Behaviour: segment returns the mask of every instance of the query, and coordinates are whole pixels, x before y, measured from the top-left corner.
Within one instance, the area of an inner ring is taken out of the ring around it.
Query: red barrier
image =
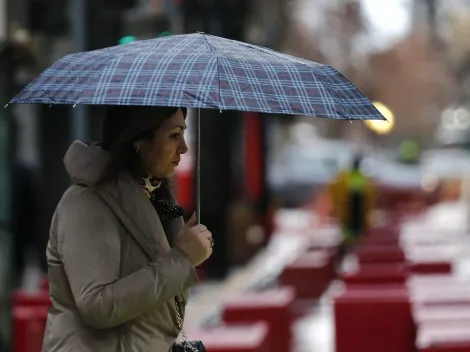
[[[188,331],[188,338],[192,340],[197,339],[202,340],[208,352],[269,352],[274,351],[269,344],[268,333],[268,326],[264,323],[257,323],[257,324],[242,326],[221,326],[204,330]]]
[[[340,275],[342,279],[347,286],[356,285],[371,285],[375,284],[384,285],[388,285],[393,284],[404,285],[407,278],[408,272],[405,266],[400,264],[365,264],[360,267],[359,271],[352,273],[343,273]]]
[[[358,245],[393,245],[398,246],[400,243],[400,238],[398,232],[393,230],[387,229],[374,229],[369,231],[366,235],[359,240]]]
[[[394,240],[399,238],[400,228],[401,227],[397,226],[390,225],[386,227],[377,227],[369,229],[365,237],[366,238],[382,239],[387,240]]]
[[[262,321],[267,323],[269,328],[269,339],[271,343],[271,351],[285,352],[290,350],[292,342],[291,326],[293,321],[293,304],[295,300],[295,291],[289,287],[280,288],[258,292],[247,293],[241,296],[230,299],[224,305],[223,316],[223,320],[228,323],[249,323]]]
[[[396,247],[400,245],[400,242],[399,237],[392,236],[388,237],[384,236],[365,236],[359,240],[357,244],[359,245],[372,246],[396,246]]]
[[[379,283],[377,284],[348,284],[347,287],[348,290],[373,290],[377,291],[392,290],[401,290],[406,289],[406,285],[403,283],[395,283],[385,284]]]
[[[397,246],[391,245],[369,245],[367,246],[362,246],[358,247],[355,251],[357,256],[360,263],[401,263],[405,261],[405,257],[403,252],[401,248]]]
[[[30,292],[22,291],[17,291],[13,293],[12,299],[12,303],[13,307],[49,307],[51,304],[51,302],[48,291],[41,290],[41,291]]]
[[[411,274],[416,274],[426,275],[433,274],[451,274],[453,269],[452,263],[449,261],[434,261],[431,260],[427,261],[408,261],[408,268]]]
[[[335,318],[335,330],[336,352],[414,352],[415,330],[406,289],[391,289],[389,290],[347,290],[335,298],[334,306]]]
[[[13,352],[40,352],[42,348],[42,343],[46,325],[48,308],[43,306],[44,307],[15,307],[12,312],[13,324]]]
[[[294,287],[296,292],[297,298],[302,299],[318,299],[330,284],[335,275],[334,260],[334,253],[323,250],[313,250],[305,253],[292,263],[285,267],[279,278],[280,285],[290,286]]]

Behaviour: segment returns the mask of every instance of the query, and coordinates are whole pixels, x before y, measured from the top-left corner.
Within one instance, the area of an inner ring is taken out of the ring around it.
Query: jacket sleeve
[[[182,293],[197,281],[197,275],[188,258],[179,250],[175,248],[160,257],[154,262],[125,277],[120,278],[121,249],[120,226],[119,221],[106,205],[92,192],[84,192],[67,200],[58,208],[57,229],[58,250],[78,309],[85,323],[95,329],[105,329],[122,324],[154,309],[160,304]]]

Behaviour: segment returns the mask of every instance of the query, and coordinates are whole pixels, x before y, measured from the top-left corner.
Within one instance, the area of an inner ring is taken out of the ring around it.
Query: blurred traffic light
[[[417,163],[419,162],[420,154],[420,147],[417,141],[416,141],[412,139],[404,139],[399,145],[398,151],[399,153],[399,160],[404,163],[413,164]]]
[[[137,40],[136,37],[132,36],[126,36],[122,37],[119,41],[120,46],[121,45],[131,43],[136,41]]]
[[[172,33],[168,31],[164,31],[162,32],[157,36],[160,37],[171,36],[172,34]]]

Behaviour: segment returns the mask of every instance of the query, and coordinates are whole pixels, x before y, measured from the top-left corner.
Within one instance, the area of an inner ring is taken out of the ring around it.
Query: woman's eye
[[[169,136],[174,139],[178,139],[179,138],[181,134],[179,133],[175,133]]]

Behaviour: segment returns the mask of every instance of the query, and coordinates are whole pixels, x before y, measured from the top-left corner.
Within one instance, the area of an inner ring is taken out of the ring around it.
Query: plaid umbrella
[[[301,59],[254,45],[201,33],[170,36],[87,52],[71,54],[63,58],[46,70],[24,89],[11,103],[77,104],[108,105],[175,106],[195,108],[208,108],[282,114],[294,114],[339,119],[384,119],[367,98],[339,72],[330,66]]]
[[[157,106],[172,106],[301,115],[338,119],[360,120],[371,119],[384,120],[383,116],[365,96],[340,73],[330,66],[301,59],[254,45],[201,33],[170,36],[144,41],[139,41],[109,48],[65,56],[41,74],[13,99],[11,103],[118,105]],[[196,167],[197,173],[196,200],[196,211],[199,221],[200,213],[200,109],[197,122]]]

